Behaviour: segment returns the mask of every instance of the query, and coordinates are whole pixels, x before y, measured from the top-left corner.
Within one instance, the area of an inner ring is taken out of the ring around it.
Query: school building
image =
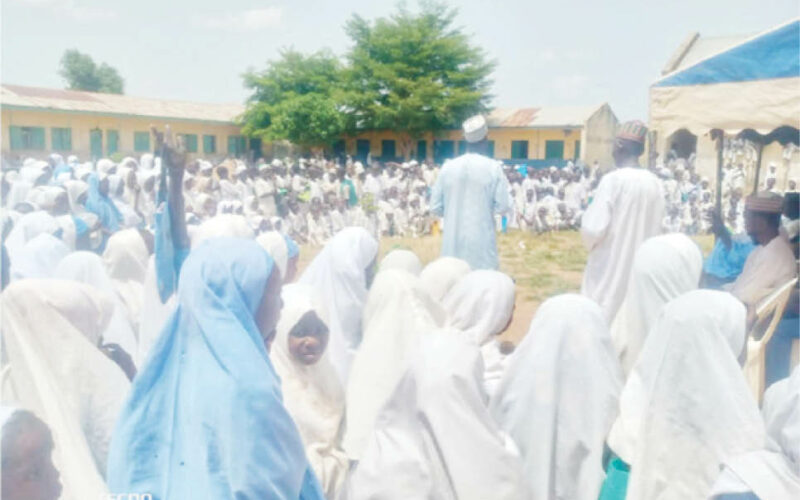
[[[0,85],[0,120],[2,124],[2,153],[6,158],[41,157],[50,152],[58,152],[64,156],[74,154],[82,160],[116,156],[138,156],[152,150],[150,126],[154,125],[161,130],[168,124],[174,133],[183,135],[188,152],[202,157],[219,159],[229,156],[245,156],[249,150],[261,150],[260,140],[244,138],[234,120],[245,110],[242,104],[215,104],[147,99],[121,95],[9,85]]]
[[[567,161],[581,159],[588,165],[598,160],[601,164],[611,164],[613,143],[618,121],[608,103],[592,107],[557,107],[496,109],[488,115],[489,130],[488,135],[490,156],[508,163],[525,164],[535,167],[563,166]],[[380,130],[367,132],[342,140],[333,147],[338,154],[344,152],[362,160],[369,154],[373,159],[399,161],[404,156],[400,149],[403,139],[393,132]],[[413,143],[409,157],[432,160],[438,163],[464,153],[467,147],[460,129],[433,132]]]
[[[82,160],[110,157],[138,156],[152,150],[150,125],[163,129],[168,124],[174,133],[183,135],[188,153],[215,161],[228,157],[271,157],[273,153],[283,156],[291,149],[283,145],[262,144],[260,139],[243,137],[236,120],[244,111],[243,104],[220,104],[173,101],[109,94],[0,84],[0,122],[2,126],[2,155],[8,159],[19,159],[29,156],[40,158],[51,152],[58,152],[65,156],[75,154]],[[607,104],[591,107],[559,107],[496,109],[488,116],[490,153],[492,157],[512,163],[524,163],[534,167],[561,166],[569,160],[581,159],[589,165],[596,160],[603,164],[611,163],[611,154],[617,119]],[[375,160],[402,161],[401,138],[395,132],[378,130],[366,132],[342,139],[332,146],[334,155],[348,154],[363,161],[369,155]],[[432,132],[406,148],[409,158],[427,159],[439,163],[463,153],[466,148],[460,129]]]

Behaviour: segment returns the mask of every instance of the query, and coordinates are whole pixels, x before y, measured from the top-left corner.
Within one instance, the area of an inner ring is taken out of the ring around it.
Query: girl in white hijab
[[[728,293],[706,290],[695,290],[672,300],[664,306],[650,333],[620,397],[620,414],[613,426],[608,439],[609,448],[631,469],[626,497],[642,500],[708,498],[723,461],[738,454],[763,448],[765,441],[764,425],[737,359],[743,355],[745,344],[745,306]],[[601,498],[620,498],[616,496],[601,495]],[[606,483],[614,482],[611,473]]]
[[[128,315],[124,305],[116,293],[115,288],[105,269],[102,258],[92,252],[80,251],[69,254],[60,261],[54,273],[54,278],[87,284],[101,291],[113,304],[112,313],[107,326],[102,335],[104,343],[118,345],[131,357],[135,366],[139,365],[136,358],[138,349],[138,343],[133,329],[128,320]]]
[[[108,492],[103,480],[109,443],[116,418],[127,395],[129,383],[122,371],[96,347],[113,310],[110,301],[89,285],[55,280],[25,280],[10,285],[2,294],[2,340],[4,349],[2,391],[4,401],[12,401],[34,412],[50,425],[55,445],[53,461],[60,473],[64,488],[61,500],[79,500],[104,497]]]
[[[10,277],[12,281],[26,279],[43,279],[52,277],[60,261],[71,252],[59,238],[43,232],[26,243],[21,250],[16,253],[16,257],[10,257]]]
[[[107,242],[102,258],[106,269],[118,296],[124,304],[128,320],[134,331],[138,333],[140,316],[142,309],[145,276],[150,252],[141,234],[135,229],[126,229],[112,235]]]
[[[325,492],[327,498],[336,498],[349,467],[349,462],[344,452],[339,446],[341,425],[344,413],[344,393],[327,354],[328,331],[314,290],[304,285],[295,284],[284,287],[282,293],[283,307],[270,354],[271,361],[280,378],[284,404],[294,420],[304,444],[308,460]]]
[[[228,214],[221,214],[213,217],[202,223],[194,232],[191,236],[191,241],[193,248],[202,242],[209,239],[223,237],[233,237],[253,239],[255,235],[252,229],[247,222],[246,218],[240,215]]]
[[[425,334],[415,355],[377,417],[374,431],[369,438],[365,451],[348,484],[348,499],[359,500],[447,499],[452,500],[524,500],[519,459],[510,448],[486,409],[487,396],[482,387],[483,366],[480,351],[453,331],[432,331]]]
[[[399,269],[404,270],[415,276],[419,276],[422,270],[422,264],[416,254],[409,250],[400,249],[396,249],[389,252],[381,261],[379,266],[379,270],[382,271],[389,269]]]
[[[703,267],[703,256],[698,246],[688,237],[682,234],[669,234],[649,238],[636,251],[626,294],[622,304],[611,326],[611,336],[625,374],[629,373],[641,350],[651,326],[664,304],[681,295],[698,287]]]
[[[447,314],[447,326],[459,330],[468,341],[481,348],[485,369],[485,390],[491,397],[504,372],[507,360],[507,356],[501,352],[499,343],[495,338],[504,331],[511,322],[515,305],[515,285],[510,277],[500,272],[491,270],[478,270],[470,273],[457,282],[445,297],[442,303]]]
[[[288,262],[288,248],[284,238],[278,231],[269,231],[259,235],[256,240],[270,255],[273,259],[280,273],[281,279],[285,281]]]
[[[156,342],[165,324],[175,309],[177,301],[175,294],[171,295],[166,302],[162,302],[160,297],[154,256],[150,256],[148,260],[143,288],[142,308],[139,319],[138,342],[138,351],[137,358],[142,366],[147,359],[150,349]]]
[[[354,359],[347,390],[346,420],[347,424],[342,446],[352,460],[358,460],[371,433],[376,416],[390,395],[418,346],[419,340],[423,334],[444,326],[445,316],[441,307],[424,291],[418,278],[405,271],[391,270],[378,272],[364,308],[363,323],[364,339]]]
[[[420,273],[420,278],[426,291],[437,301],[442,301],[451,288],[463,277],[471,271],[469,264],[464,260],[453,257],[445,256],[437,259],[427,265]]]
[[[44,234],[54,235],[58,231],[60,227],[57,220],[51,215],[43,211],[36,211],[24,215],[17,220],[4,242],[12,264],[22,250],[25,244],[40,234]]]
[[[715,500],[741,499],[749,494],[763,500],[800,499],[800,368],[795,368],[790,378],[782,380],[772,385],[765,394],[762,412],[765,421],[768,439],[765,448],[728,459],[720,476],[715,484],[712,496]]]
[[[596,499],[604,478],[602,461],[605,439],[618,411],[618,400],[622,387],[622,375],[600,307],[589,299],[578,295],[568,294],[549,299],[540,306],[525,337],[510,358],[508,368],[490,405],[490,411],[502,430],[509,434],[521,452],[527,489],[525,498],[548,500],[573,500]]]
[[[317,290],[326,308],[325,312],[330,330],[330,357],[342,384],[346,386],[351,363],[356,350],[361,342],[362,312],[367,299],[368,285],[373,275],[378,249],[378,242],[363,228],[350,227],[344,229],[335,235],[314,259],[299,279],[299,283],[308,285]]]

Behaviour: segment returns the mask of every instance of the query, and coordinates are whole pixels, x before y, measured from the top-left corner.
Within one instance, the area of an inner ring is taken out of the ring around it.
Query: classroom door
[[[95,161],[103,157],[103,135],[101,129],[94,129],[90,131],[90,151],[92,160]]]

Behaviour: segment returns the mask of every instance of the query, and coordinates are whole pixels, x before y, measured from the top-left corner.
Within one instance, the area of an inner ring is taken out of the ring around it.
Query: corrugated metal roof
[[[196,121],[231,123],[245,110],[243,104],[222,104],[175,101],[135,97],[123,95],[52,89],[2,84],[0,88],[0,106],[68,112],[80,112],[107,115],[121,115]]]
[[[534,128],[557,127],[582,127],[589,118],[602,107],[600,106],[585,107],[566,106],[562,107],[524,108],[497,108],[490,113],[487,120],[490,127],[495,128]]]

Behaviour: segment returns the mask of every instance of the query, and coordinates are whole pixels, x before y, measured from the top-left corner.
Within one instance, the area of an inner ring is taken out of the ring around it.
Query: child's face
[[[14,439],[12,450],[3,449],[2,490],[2,498],[8,500],[56,500],[61,494],[62,487],[59,478],[59,474],[52,461],[52,453],[54,446],[50,431],[41,421],[33,420],[23,426]]]
[[[313,311],[309,311],[301,319],[290,332],[288,338],[288,348],[291,354],[296,360],[305,365],[312,365],[318,362],[321,358],[327,346],[329,337],[329,333],[328,329],[316,315]]]

